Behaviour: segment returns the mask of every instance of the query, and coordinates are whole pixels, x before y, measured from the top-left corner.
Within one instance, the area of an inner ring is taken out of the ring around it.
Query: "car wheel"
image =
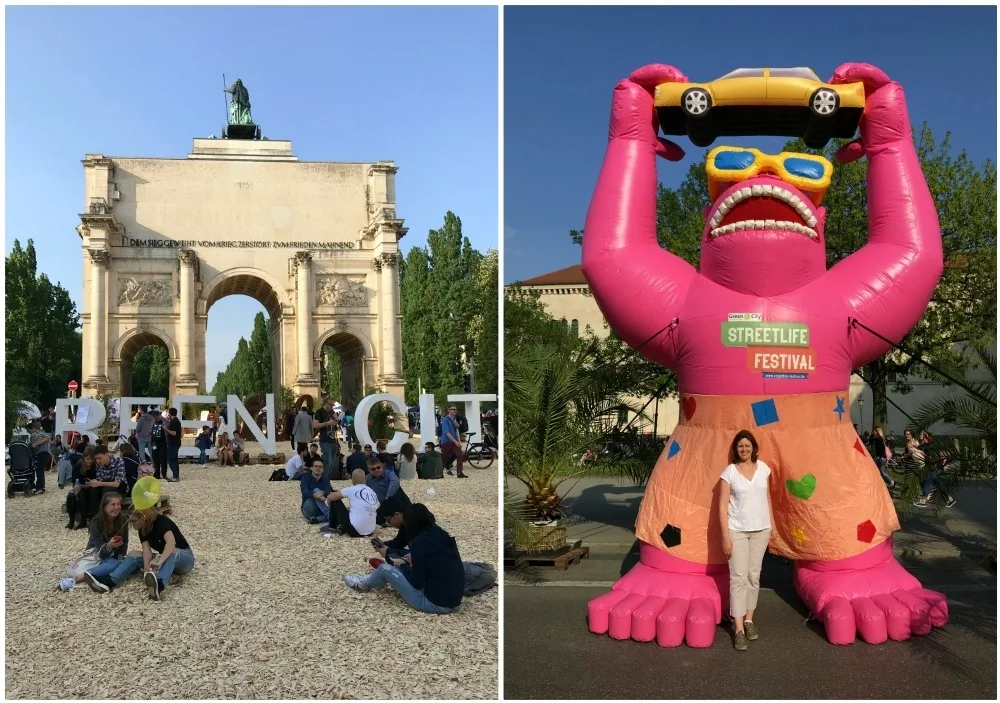
[[[837,92],[828,88],[819,88],[810,96],[809,107],[813,115],[822,118],[827,118],[831,117],[835,114],[839,107],[840,98]]]
[[[708,113],[712,106],[712,100],[710,94],[705,89],[699,88],[690,88],[683,93],[681,97],[682,108],[685,115],[692,118],[699,118],[703,117]]]

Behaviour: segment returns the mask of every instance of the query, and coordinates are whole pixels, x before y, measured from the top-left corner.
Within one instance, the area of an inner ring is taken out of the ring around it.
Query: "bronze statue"
[[[224,88],[224,92],[230,94],[232,97],[229,104],[229,125],[253,125],[249,95],[247,90],[239,78],[228,88]]]

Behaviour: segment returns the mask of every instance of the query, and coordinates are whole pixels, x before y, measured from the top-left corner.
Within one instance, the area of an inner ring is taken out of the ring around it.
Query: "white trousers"
[[[753,532],[742,532],[730,530],[730,534],[733,544],[733,553],[729,560],[730,576],[730,613],[732,617],[744,617],[748,610],[756,609],[759,593],[759,580],[763,559],[769,540],[771,529],[767,529]]]

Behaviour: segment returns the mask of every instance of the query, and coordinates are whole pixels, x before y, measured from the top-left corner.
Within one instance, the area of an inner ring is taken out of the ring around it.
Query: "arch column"
[[[179,392],[189,392],[196,393],[198,389],[198,378],[194,371],[193,341],[195,337],[195,267],[198,255],[192,250],[181,250],[178,254],[180,273],[180,316],[178,331],[178,375],[176,387]]]
[[[108,345],[106,280],[111,258],[109,252],[105,250],[89,249],[91,264],[91,288],[89,336],[90,347],[87,385],[97,387],[109,383],[106,366]]]
[[[311,290],[312,292],[311,267],[312,255],[307,252],[297,252],[295,256],[296,280],[296,311],[297,369],[296,384],[300,393],[315,393],[314,389],[318,388],[319,380],[314,371],[312,355],[313,346],[312,329]]]

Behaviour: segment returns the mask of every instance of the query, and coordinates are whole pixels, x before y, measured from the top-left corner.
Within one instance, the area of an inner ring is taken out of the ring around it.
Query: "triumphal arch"
[[[209,309],[221,298],[238,293],[253,297],[266,308],[270,324],[273,392],[286,385],[296,393],[318,394],[324,346],[333,346],[341,355],[344,402],[361,400],[365,387],[376,386],[401,396],[398,241],[407,231],[395,210],[394,162],[354,163],[304,161],[294,156],[291,141],[261,139],[259,129],[239,129],[232,119],[222,138],[196,138],[187,158],[127,158],[90,154],[84,158],[85,198],[78,231],[83,245],[84,293],[82,314],[84,394],[92,395],[114,389],[124,395],[130,394],[132,358],[143,345],[161,344],[169,351],[171,396],[210,391],[216,380],[206,378],[205,345]]]

